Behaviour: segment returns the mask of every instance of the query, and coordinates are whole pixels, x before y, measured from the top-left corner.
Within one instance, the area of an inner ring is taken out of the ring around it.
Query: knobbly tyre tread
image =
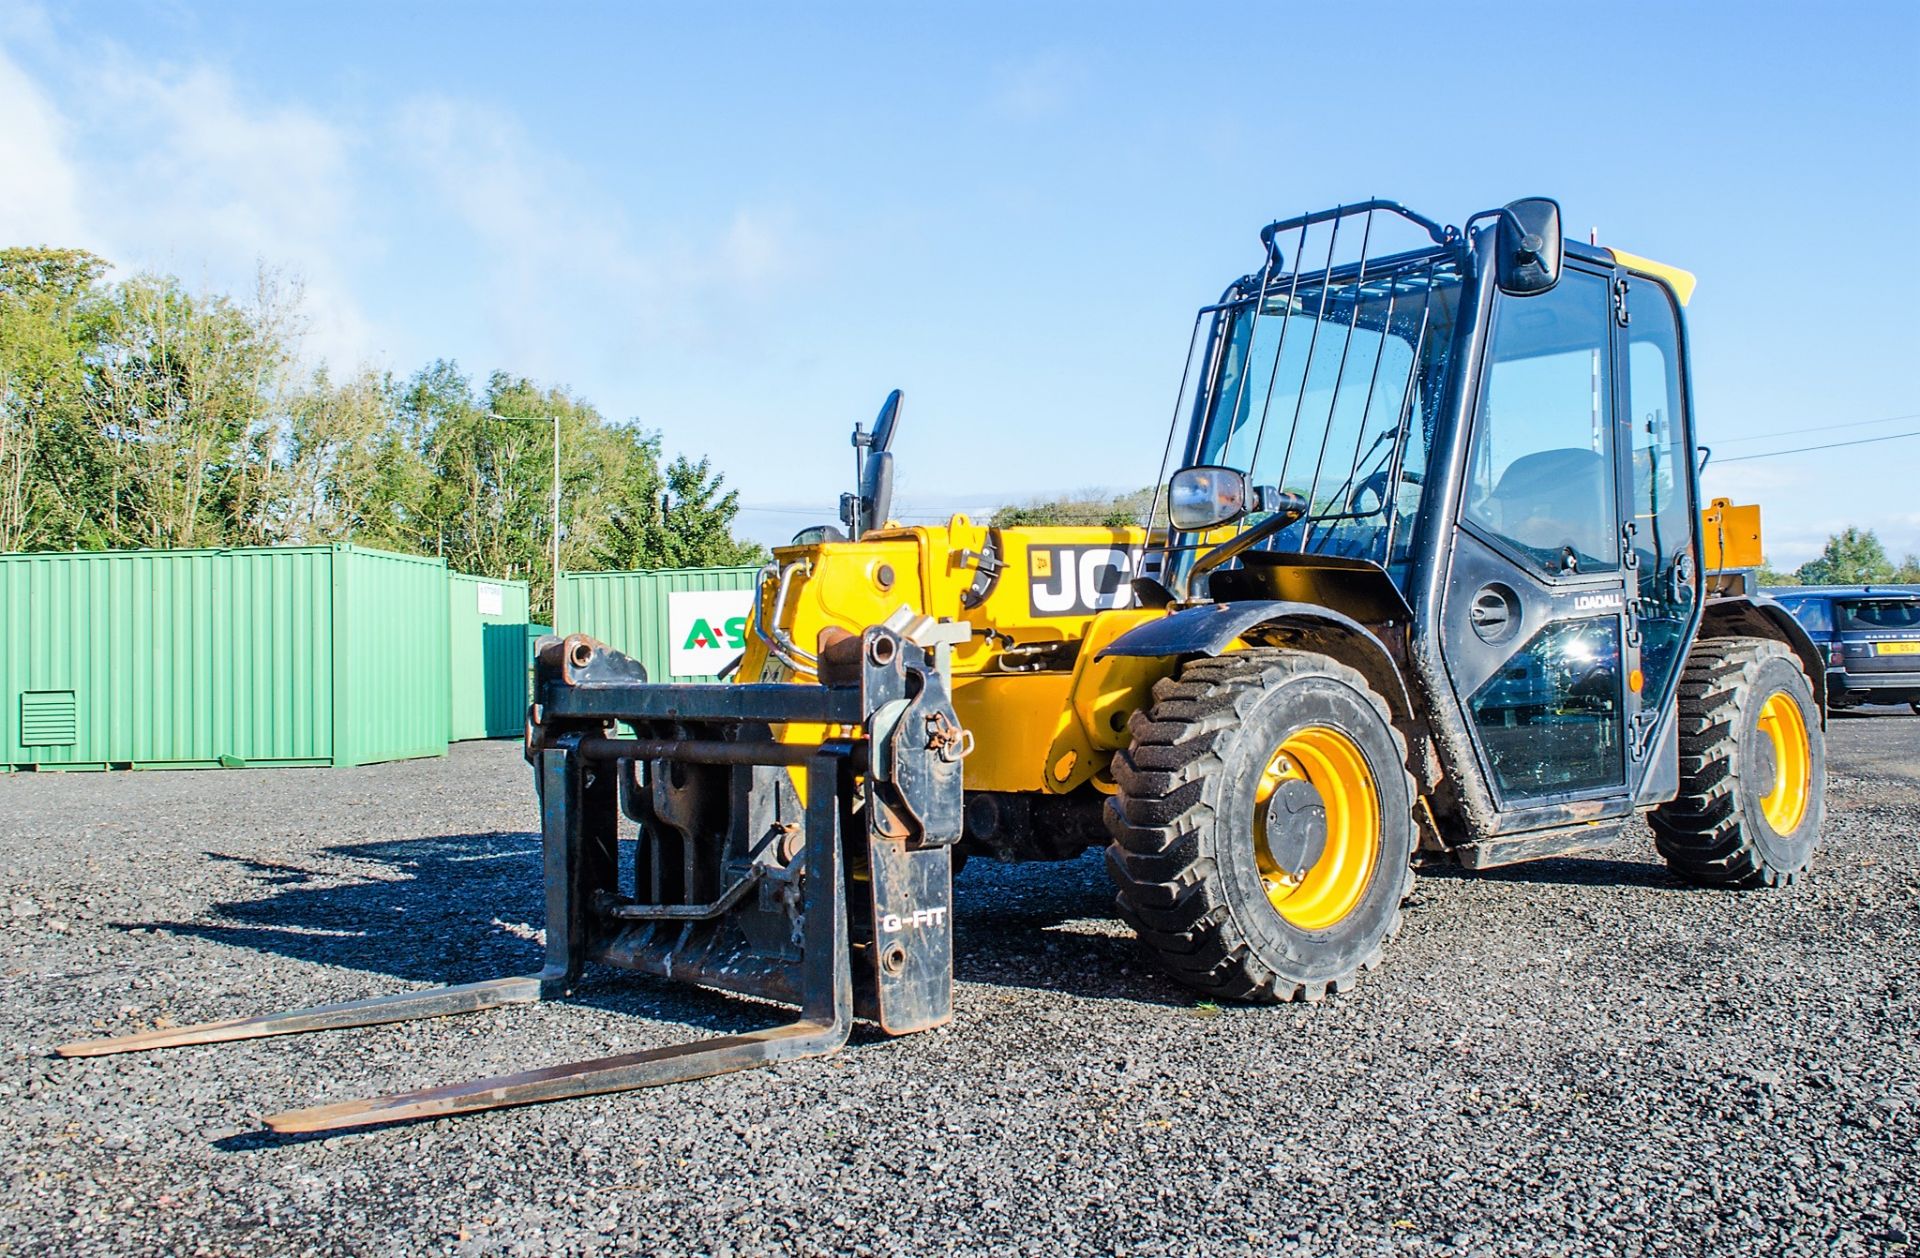
[[[1112,764],[1118,791],[1108,802],[1108,869],[1116,888],[1116,909],[1154,959],[1177,980],[1214,996],[1253,1002],[1315,1001],[1352,986],[1362,971],[1373,969],[1401,924],[1401,905],[1411,890],[1412,866],[1408,860],[1380,875],[1397,879],[1388,927],[1345,972],[1315,981],[1290,981],[1258,956],[1227,898],[1202,833],[1216,812],[1208,787],[1223,782],[1224,756],[1244,718],[1280,683],[1310,672],[1340,681],[1370,704],[1392,741],[1410,805],[1417,795],[1403,735],[1393,726],[1390,709],[1357,670],[1317,653],[1274,648],[1258,648],[1185,663],[1175,676],[1156,683],[1150,706],[1132,714],[1130,746],[1116,755]]]
[[[1762,850],[1753,831],[1755,822],[1740,805],[1739,739],[1755,718],[1748,711],[1766,698],[1757,692],[1760,671],[1768,659],[1781,659],[1800,671],[1800,661],[1786,645],[1769,639],[1735,637],[1698,641],[1685,663],[1677,693],[1680,787],[1677,796],[1648,815],[1657,850],[1673,872],[1686,880],[1710,886],[1741,888],[1775,887],[1791,885],[1804,873],[1810,858],[1784,865]],[[1821,810],[1819,781],[1808,812],[1817,825]]]

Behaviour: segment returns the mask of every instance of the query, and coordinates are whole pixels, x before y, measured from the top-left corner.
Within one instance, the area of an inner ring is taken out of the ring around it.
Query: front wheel
[[[1781,643],[1765,639],[1731,638],[1700,641],[1686,662],[1679,689],[1681,783],[1676,798],[1655,810],[1649,818],[1658,850],[1675,873],[1695,883],[1735,887],[1779,886],[1793,882],[1809,866],[1824,817],[1824,738],[1812,689],[1797,657]]]
[[[1313,999],[1350,986],[1362,971],[1373,968],[1398,926],[1411,879],[1414,789],[1404,745],[1384,701],[1358,672],[1328,657],[1304,651],[1263,648],[1189,662],[1155,688],[1153,704],[1132,718],[1132,745],[1113,761],[1118,792],[1109,802],[1109,864],[1119,911],[1158,962],[1176,979],[1213,995],[1262,1002]]]

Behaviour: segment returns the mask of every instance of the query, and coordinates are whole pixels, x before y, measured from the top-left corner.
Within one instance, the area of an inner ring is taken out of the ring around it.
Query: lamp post
[[[560,572],[561,449],[560,417],[557,413],[546,416],[515,416],[486,412],[489,418],[510,422],[551,422],[553,439],[551,524],[552,546],[552,591],[553,605],[549,614],[557,617],[558,595]]]

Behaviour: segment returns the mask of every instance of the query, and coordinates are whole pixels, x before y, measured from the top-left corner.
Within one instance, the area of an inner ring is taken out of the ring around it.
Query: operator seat
[[[1506,468],[1489,499],[1503,535],[1529,549],[1545,553],[1558,553],[1570,546],[1582,560],[1610,562],[1618,550],[1611,533],[1613,488],[1604,456],[1589,449],[1563,448],[1535,452],[1518,458]]]

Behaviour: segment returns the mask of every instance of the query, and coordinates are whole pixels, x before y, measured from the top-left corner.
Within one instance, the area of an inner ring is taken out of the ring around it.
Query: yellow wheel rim
[[[1806,725],[1799,706],[1787,692],[1774,692],[1763,704],[1757,725],[1770,744],[1773,767],[1773,780],[1759,801],[1762,814],[1775,834],[1786,835],[1797,829],[1804,817],[1809,803],[1811,780],[1811,748]]]
[[[1318,725],[1292,733],[1273,754],[1256,787],[1253,833],[1257,865],[1269,900],[1283,919],[1302,930],[1325,930],[1351,913],[1371,882],[1379,858],[1381,815],[1378,793],[1361,750],[1346,734]],[[1268,844],[1269,801],[1290,782],[1304,782],[1311,787],[1324,811],[1324,844],[1307,868],[1289,871]]]

